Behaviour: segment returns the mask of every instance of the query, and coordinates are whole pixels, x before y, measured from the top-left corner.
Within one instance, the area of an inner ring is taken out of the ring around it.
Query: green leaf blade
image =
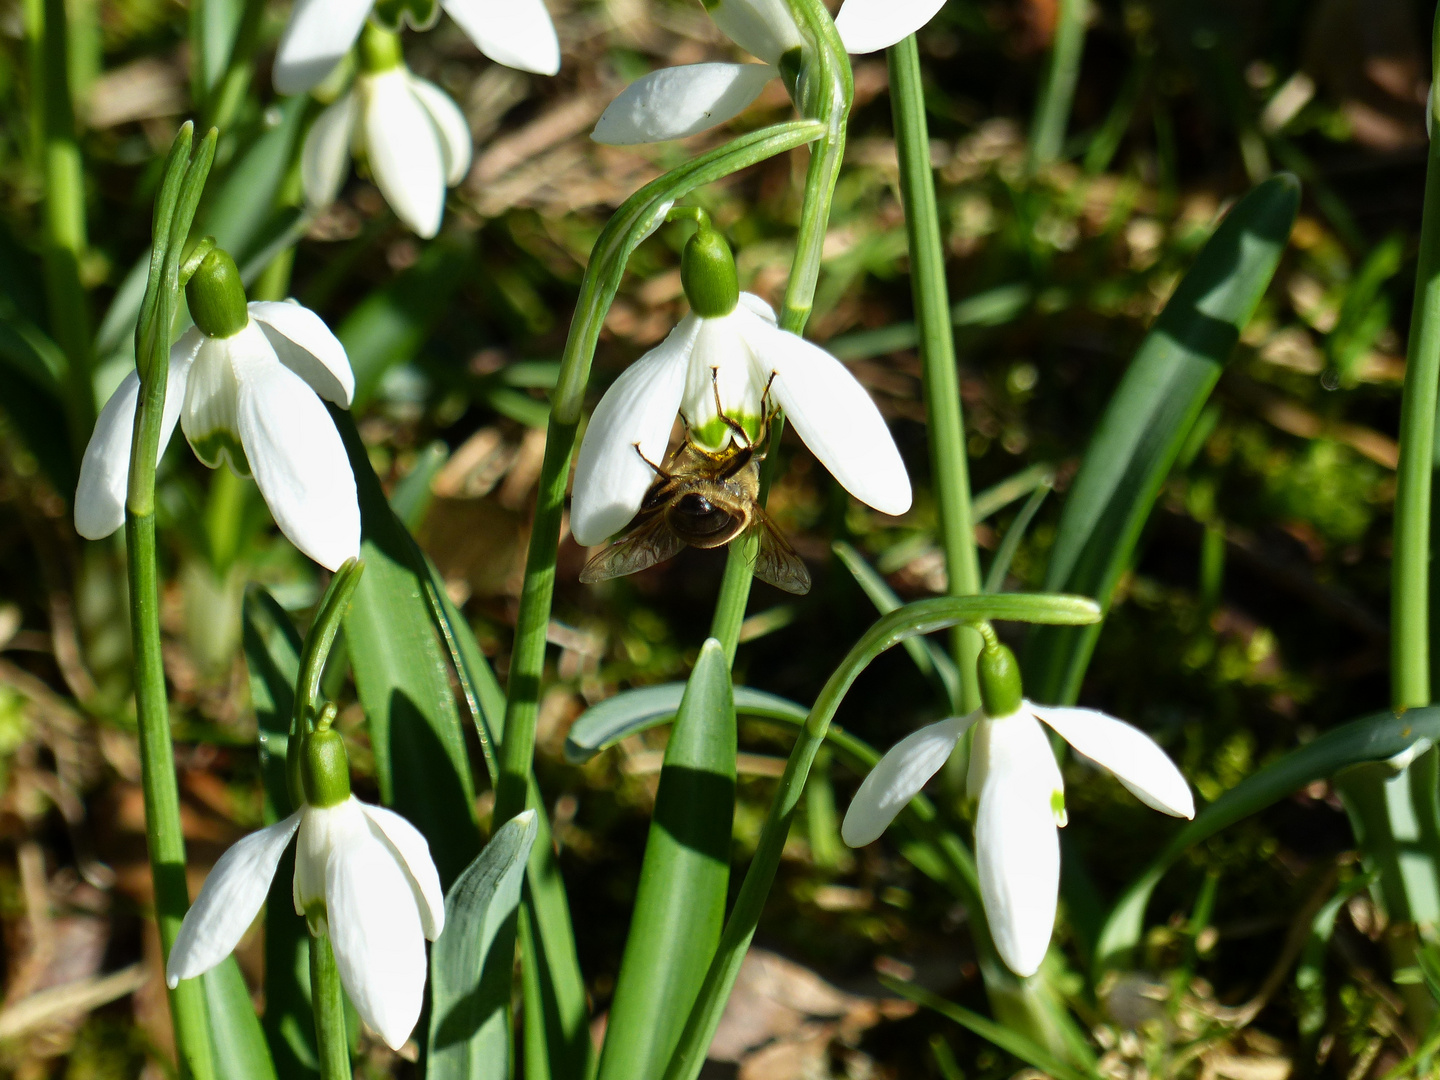
[[[664,761],[629,934],[620,969],[600,1064],[599,1080],[648,1080],[661,1074],[680,1035],[688,1011],[697,996],[720,937],[724,920],[734,802],[736,743],[735,708],[724,647],[714,638],[706,641],[681,700]]]

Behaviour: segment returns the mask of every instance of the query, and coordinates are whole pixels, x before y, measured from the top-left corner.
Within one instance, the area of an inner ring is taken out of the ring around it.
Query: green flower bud
[[[977,660],[977,671],[982,708],[988,717],[1001,717],[1010,715],[1018,710],[1022,701],[1022,686],[1020,669],[1016,658],[1012,651],[992,636],[986,635],[987,640]]]
[[[210,337],[227,338],[239,333],[249,321],[244,288],[236,264],[229,254],[222,249],[216,248],[206,255],[186,287],[186,296],[192,318],[201,331]]]
[[[306,803],[315,808],[331,807],[347,801],[351,793],[348,759],[341,734],[331,727],[336,710],[333,705],[327,705],[314,731],[306,734],[301,741],[301,775]]]
[[[726,241],[712,226],[708,216],[701,212],[697,217],[698,229],[686,244],[682,254],[681,275],[684,291],[693,311],[702,317],[713,318],[730,314],[737,307],[739,292],[734,258]]]
[[[403,66],[404,58],[399,34],[383,28],[367,20],[360,39],[359,50],[362,70],[367,73],[376,74]]]

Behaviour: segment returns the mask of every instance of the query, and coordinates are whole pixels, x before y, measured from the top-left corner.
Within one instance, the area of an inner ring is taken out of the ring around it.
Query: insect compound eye
[[[703,495],[691,492],[682,496],[671,506],[670,513],[673,524],[690,535],[707,536],[719,534],[731,526],[733,518],[729,512],[716,506]]]

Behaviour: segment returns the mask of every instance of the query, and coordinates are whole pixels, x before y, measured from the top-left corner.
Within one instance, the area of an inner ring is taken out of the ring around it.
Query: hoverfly
[[[662,467],[645,461],[657,473],[629,530],[586,563],[579,580],[591,583],[631,574],[673,557],[686,545],[704,549],[720,547],[752,531],[759,538],[753,575],[787,592],[802,595],[808,592],[812,581],[803,561],[772,523],[758,501],[760,456],[756,444],[763,445],[767,423],[757,440],[751,441],[741,425],[721,415],[723,420],[746,440],[743,446],[732,444],[714,455],[694,445],[688,438],[672,453]]]

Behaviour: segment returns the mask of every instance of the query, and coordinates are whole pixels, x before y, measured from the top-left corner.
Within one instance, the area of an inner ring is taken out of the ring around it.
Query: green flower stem
[[[880,618],[853,647],[822,688],[795,743],[760,834],[759,841],[699,995],[665,1073],[664,1080],[693,1080],[698,1074],[753,935],[776,872],[814,757],[826,738],[833,715],[856,678],[877,655],[913,636],[976,620],[1009,616],[1024,607],[1026,618],[1070,624],[1088,624],[1099,620],[1099,607],[1080,598],[1048,597],[1056,603],[1053,612],[1039,612],[1035,597],[1011,596],[944,597],[913,603]]]
[[[928,434],[948,580],[948,591],[951,596],[971,595],[982,591],[975,539],[965,435],[944,262],[944,254],[931,165],[923,86],[917,42],[912,34],[887,51],[892,109],[910,259],[910,273],[923,375]],[[958,626],[952,633],[952,653],[961,675],[962,709],[967,714],[980,704],[972,674],[981,643],[973,632]]]
[[[343,991],[328,935],[311,935],[309,943],[309,969],[321,1080],[350,1080],[352,1076],[345,1016]]]
[[[824,124],[824,132],[811,149],[793,261],[778,321],[782,329],[801,335],[812,311],[833,195],[843,158],[850,105],[853,98],[853,76],[846,53],[828,13],[816,0],[792,0],[791,10],[812,45],[812,68],[802,73],[801,111]],[[758,539],[749,535],[729,544],[726,567],[712,618],[710,635],[722,643],[729,665],[733,663],[751,586]],[[767,498],[773,463],[783,429],[783,415],[772,424],[767,464],[762,468],[761,505]]]
[[[155,516],[155,474],[168,371],[169,333],[178,305],[181,249],[213,159],[215,143],[214,131],[203,140],[192,163],[189,159],[191,129],[187,123],[174,143],[157,203],[151,271],[136,337],[137,363],[143,375],[133,434],[127,501],[126,530],[132,634],[135,663],[135,691],[147,839],[155,896],[155,911],[164,956],[167,960],[189,903],[185,855],[160,638]],[[189,978],[170,991],[170,1004],[182,1074],[196,1080],[210,1080],[215,1075],[202,981]]]
[[[1394,509],[1391,608],[1392,643],[1391,647],[1392,703],[1396,711],[1430,704],[1429,612],[1430,526],[1437,399],[1440,386],[1440,143],[1432,139],[1428,145],[1425,197],[1414,297],[1414,312],[1403,392],[1400,425],[1400,448]],[[1436,17],[1436,54],[1440,57],[1440,14]]]
[[[82,453],[95,419],[94,392],[90,382],[93,365],[89,307],[80,276],[80,263],[87,247],[83,162],[78,141],[70,81],[67,14],[64,0],[32,0],[26,5],[32,62],[40,66],[31,83],[39,97],[38,112],[45,189],[43,263],[51,332],[67,357],[66,402],[73,446]]]
[[[1440,143],[1431,140],[1428,151],[1425,196],[1415,288],[1413,316],[1400,419],[1400,448],[1394,511],[1391,605],[1391,696],[1396,713],[1431,703],[1429,639],[1430,567],[1430,528],[1437,398],[1440,385]],[[1396,968],[1414,964],[1416,930],[1426,934],[1440,922],[1440,898],[1436,886],[1439,828],[1435,793],[1440,769],[1440,751],[1430,749],[1397,774],[1386,765],[1361,766],[1341,773],[1337,784],[1368,868],[1379,872],[1374,892],[1393,926],[1390,943]],[[1421,986],[1406,986],[1407,1012],[1421,1028],[1435,1012],[1434,1002]],[[1437,14],[1434,33],[1436,55],[1440,57],[1440,18]]]
[[[1032,174],[1059,159],[1061,155],[1082,60],[1088,0],[1059,0],[1056,25],[1049,61],[1039,95],[1031,132],[1027,169]]]
[[[566,483],[592,361],[605,314],[619,287],[630,253],[660,225],[671,205],[691,190],[765,159],[816,139],[825,129],[814,121],[792,121],[745,135],[658,178],[629,198],[609,221],[597,241],[583,279],[553,398],[514,640],[501,749],[493,827],[498,828],[524,808],[532,759],[547,631],[553,596],[556,560]]]

